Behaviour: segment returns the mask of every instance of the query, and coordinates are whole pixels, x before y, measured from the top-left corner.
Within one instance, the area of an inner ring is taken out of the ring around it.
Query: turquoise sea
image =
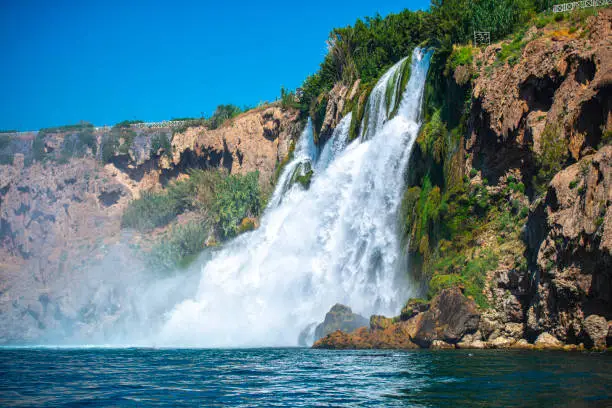
[[[79,349],[26,348],[0,349],[0,406],[277,406],[395,406],[418,407],[537,407],[612,407],[612,353],[525,352],[519,351],[332,351],[297,348],[235,349],[128,349],[83,348]]]

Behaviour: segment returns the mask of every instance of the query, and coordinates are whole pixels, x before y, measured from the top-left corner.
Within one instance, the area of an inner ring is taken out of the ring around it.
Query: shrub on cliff
[[[160,193],[148,192],[143,192],[140,198],[132,201],[124,213],[122,219],[122,227],[134,228],[140,231],[148,231],[167,224],[174,219],[179,212],[180,208],[176,200],[164,192]]]
[[[226,121],[238,115],[244,111],[236,105],[228,104],[226,105],[219,105],[213,114],[208,121],[208,125],[210,129],[215,129],[219,127]]]
[[[281,87],[280,94],[280,100],[281,108],[286,109],[294,108],[298,108],[300,106],[296,99],[295,93],[292,91],[290,91],[283,87]]]
[[[196,170],[191,172],[189,179],[172,183],[162,192],[146,192],[138,199],[131,202],[122,217],[122,226],[128,228],[134,228],[144,232],[166,225],[175,219],[177,215],[187,211],[194,211],[199,214],[199,218],[212,225],[221,239],[226,239],[236,236],[240,229],[240,224],[243,219],[249,217],[258,217],[263,209],[263,202],[258,181],[259,173],[254,172],[243,175],[228,175],[224,170]]]
[[[208,237],[210,228],[201,220],[192,222],[182,225],[176,225],[165,234],[163,236],[152,250],[150,260],[151,266],[155,269],[161,269],[170,270],[187,267],[205,247],[205,242]]]
[[[152,138],[151,143],[151,155],[153,156],[158,154],[161,150],[163,155],[165,155],[169,158],[172,158],[172,148],[171,144],[170,139],[166,133],[161,132],[159,133],[155,133]]]
[[[540,137],[540,146],[539,153],[536,154],[536,162],[539,170],[533,179],[533,184],[535,189],[538,194],[542,194],[546,191],[548,184],[552,179],[554,175],[560,171],[566,165],[569,158],[568,143],[562,130],[556,125],[547,125],[542,133]]]
[[[231,238],[237,234],[241,221],[247,217],[258,217],[262,210],[262,201],[258,182],[259,172],[251,172],[244,176],[236,175],[230,175],[224,179],[220,185],[215,188],[215,196],[212,208],[211,208],[218,233],[222,239]]]

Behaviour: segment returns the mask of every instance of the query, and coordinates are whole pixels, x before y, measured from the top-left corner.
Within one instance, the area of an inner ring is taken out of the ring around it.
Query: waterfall
[[[312,163],[314,163],[317,157],[317,149],[314,142],[313,135],[312,122],[310,117],[300,137],[293,153],[293,158],[284,168],[277,182],[277,185],[268,204],[269,208],[277,207],[281,202],[283,197],[292,185],[293,176],[298,172],[303,172],[312,167]]]
[[[173,346],[245,346],[296,345],[302,329],[322,319],[331,306],[339,302],[352,307],[354,311],[365,316],[375,313],[396,315],[403,302],[412,294],[410,283],[406,281],[405,262],[401,255],[397,214],[404,188],[404,173],[419,127],[418,121],[430,53],[416,49],[411,59],[411,75],[405,90],[399,90],[393,82],[393,98],[401,98],[397,114],[389,120],[385,92],[404,60],[399,62],[380,78],[369,99],[369,123],[362,124],[364,136],[346,145],[350,117],[343,120],[317,160],[310,122],[301,136],[291,162],[287,164],[258,229],[241,235],[226,245],[203,266],[197,293],[194,297],[179,304],[167,315],[164,325],[155,339],[155,344]],[[290,179],[297,168],[308,164],[316,171],[309,188],[291,186]]]
[[[408,63],[408,58],[404,58],[389,69],[380,79],[372,90],[365,110],[363,122],[360,132],[360,138],[363,140],[369,140],[376,134],[389,119],[393,119],[389,115],[391,109],[396,106],[397,98],[402,96],[402,90],[399,89],[401,81],[402,72],[404,65]]]
[[[339,153],[343,151],[346,146],[348,140],[350,124],[352,119],[352,113],[348,113],[339,123],[333,132],[332,136],[324,146],[316,164],[316,168],[317,174],[322,173],[336,157]]]

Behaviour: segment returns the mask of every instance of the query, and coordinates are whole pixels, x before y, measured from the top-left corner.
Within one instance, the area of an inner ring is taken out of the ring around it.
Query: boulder
[[[389,327],[394,323],[393,319],[385,317],[386,316],[376,315],[372,315],[370,318],[370,328],[372,331],[379,330],[384,330]]]
[[[563,343],[557,339],[557,338],[550,334],[545,332],[539,335],[534,344],[536,348],[541,349],[563,349]]]
[[[524,325],[521,323],[507,323],[504,327],[504,331],[503,329],[504,334],[507,338],[517,340],[522,338],[523,337],[524,329]]]
[[[448,343],[453,344],[458,343],[461,338],[467,333],[473,333],[478,329],[480,314],[474,301],[465,297],[459,288],[450,288],[444,290],[432,300],[429,310],[422,314],[422,319],[412,341],[422,347],[429,347],[434,340],[442,340]]]
[[[512,349],[529,350],[530,350],[534,349],[534,345],[529,343],[526,339],[520,339],[509,347]]]
[[[516,340],[514,339],[505,337],[500,335],[493,340],[487,343],[487,346],[491,348],[503,349],[508,348],[515,344]]]
[[[481,340],[475,340],[470,342],[464,341],[463,340],[456,344],[456,346],[460,349],[485,349],[486,347],[486,343]]]
[[[434,340],[431,344],[430,348],[433,349],[453,349],[455,348],[454,345],[448,343],[441,340]]]
[[[351,308],[340,304],[335,304],[326,315],[324,321],[315,328],[314,339],[317,340],[322,338],[338,330],[348,333],[353,331],[361,327],[368,326],[369,324],[368,320],[362,316],[352,312]]]
[[[413,317],[419,313],[427,311],[429,308],[429,302],[422,299],[410,299],[402,309],[400,315],[400,321],[406,321]]]
[[[584,332],[586,336],[587,340],[587,344],[589,347],[602,348],[606,348],[606,338],[608,334],[608,325],[607,321],[604,317],[596,315],[589,315],[584,321]]]

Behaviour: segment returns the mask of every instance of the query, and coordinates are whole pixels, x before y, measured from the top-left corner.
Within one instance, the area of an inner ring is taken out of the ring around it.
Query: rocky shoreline
[[[578,344],[564,343],[548,332],[541,333],[534,339],[525,334],[524,323],[512,323],[500,324],[490,319],[477,306],[473,299],[464,296],[460,288],[450,288],[444,290],[429,302],[418,300],[410,300],[402,311],[401,315],[393,318],[375,315],[371,316],[369,327],[362,327],[350,332],[339,329],[322,337],[314,343],[313,348],[320,349],[494,349],[580,351],[584,350],[601,351],[612,346],[612,326],[602,316],[592,315],[585,320],[584,337],[585,341]]]

